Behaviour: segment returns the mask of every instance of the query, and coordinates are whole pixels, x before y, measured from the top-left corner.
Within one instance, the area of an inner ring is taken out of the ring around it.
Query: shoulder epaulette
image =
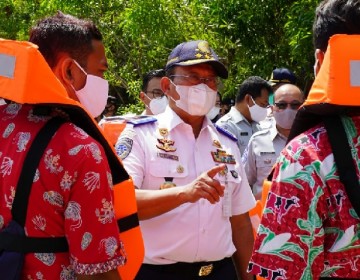
[[[152,123],[157,121],[158,120],[154,117],[149,115],[136,115],[134,116],[120,116],[108,117],[104,120],[109,121],[124,121],[127,123],[133,124],[134,128],[136,126],[140,126],[140,125]]]
[[[215,124],[215,128],[216,126],[217,131],[231,139],[231,140],[236,141],[238,140],[236,136],[229,131],[225,129],[220,126]]]
[[[137,115],[139,116],[135,116],[125,120],[128,121],[126,122],[133,124],[134,126],[138,126],[140,125],[152,123],[157,121],[157,119],[155,117],[147,115]]]
[[[262,129],[258,131],[257,131],[251,136],[255,137],[259,135],[261,135],[266,134],[270,132],[271,128],[265,128],[263,129]]]
[[[232,117],[230,114],[226,114],[218,120],[221,122],[225,122],[233,118]]]

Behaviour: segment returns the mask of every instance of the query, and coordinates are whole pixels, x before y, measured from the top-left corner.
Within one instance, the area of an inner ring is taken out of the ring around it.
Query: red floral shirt
[[[125,256],[113,210],[112,187],[112,176],[102,147],[92,138],[80,128],[70,123],[65,123],[60,127],[47,147],[36,172],[30,196],[25,227],[26,235],[36,237],[52,237],[66,236],[69,246],[69,252],[63,253],[30,253],[26,255],[22,279],[75,279],[75,274],[93,274],[106,272],[124,264]],[[48,118],[34,115],[32,106],[15,104],[0,106],[0,229],[7,225],[11,219],[11,209],[16,190],[17,183],[24,159],[35,136]]]
[[[325,128],[321,126],[317,126],[300,135],[291,141],[282,152],[277,162],[272,185],[257,234],[252,257],[249,264],[249,271],[268,279],[319,279],[319,277],[360,278],[360,224],[359,218],[351,205],[343,185],[339,180],[338,174]],[[350,144],[355,163],[359,166],[360,144],[359,140],[360,128],[360,117],[344,117],[343,121],[348,138],[352,140]]]

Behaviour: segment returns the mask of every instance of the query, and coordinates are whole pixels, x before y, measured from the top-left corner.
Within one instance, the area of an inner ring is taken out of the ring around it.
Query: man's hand
[[[197,201],[201,198],[205,198],[211,203],[213,204],[219,201],[224,194],[224,186],[221,185],[219,181],[213,178],[220,172],[224,171],[226,167],[225,163],[220,165],[216,166],[206,172],[203,173],[197,178],[192,182],[184,187],[184,192],[187,201],[193,203]]]

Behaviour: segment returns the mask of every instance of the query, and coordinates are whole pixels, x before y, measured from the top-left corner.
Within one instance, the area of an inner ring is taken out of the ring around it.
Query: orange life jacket
[[[133,280],[143,260],[144,254],[144,246],[137,215],[137,210],[134,187],[132,181],[122,165],[114,150],[113,145],[109,143],[102,133],[95,121],[81,104],[69,97],[65,88],[56,77],[39,51],[37,46],[29,42],[25,42],[0,39],[0,97],[21,104],[34,104],[60,107],[69,114],[72,123],[80,127],[101,144],[105,151],[111,171],[114,185],[114,205],[120,229],[120,238],[123,242],[127,256],[127,261],[125,266],[119,268],[122,279],[129,280]]]
[[[331,37],[320,70],[315,79],[307,98],[303,104],[299,109],[293,124],[288,141],[303,132],[321,122],[324,116],[334,114],[345,114],[351,110],[360,106],[360,35],[352,35],[338,34]]]

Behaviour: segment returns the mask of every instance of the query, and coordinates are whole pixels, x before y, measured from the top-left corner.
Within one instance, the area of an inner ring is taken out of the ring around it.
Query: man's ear
[[[315,58],[318,59],[319,63],[322,64],[324,59],[325,53],[319,49],[316,49],[315,54]]]
[[[142,90],[139,95],[140,100],[144,103],[145,103],[145,94]]]
[[[316,49],[315,52],[315,62],[313,67],[314,71],[314,77],[316,77],[320,70],[321,66],[323,62],[325,53],[319,49]]]
[[[249,101],[251,101],[251,97],[250,94],[246,94],[244,98],[244,99],[247,104],[251,104],[253,103]]]
[[[60,81],[65,85],[73,84],[74,80],[73,65],[73,60],[68,57],[60,57],[57,63],[53,69],[53,71]]]
[[[169,95],[170,87],[171,84],[170,81],[168,77],[162,77],[160,81],[161,90],[162,90],[164,94],[168,96]]]

